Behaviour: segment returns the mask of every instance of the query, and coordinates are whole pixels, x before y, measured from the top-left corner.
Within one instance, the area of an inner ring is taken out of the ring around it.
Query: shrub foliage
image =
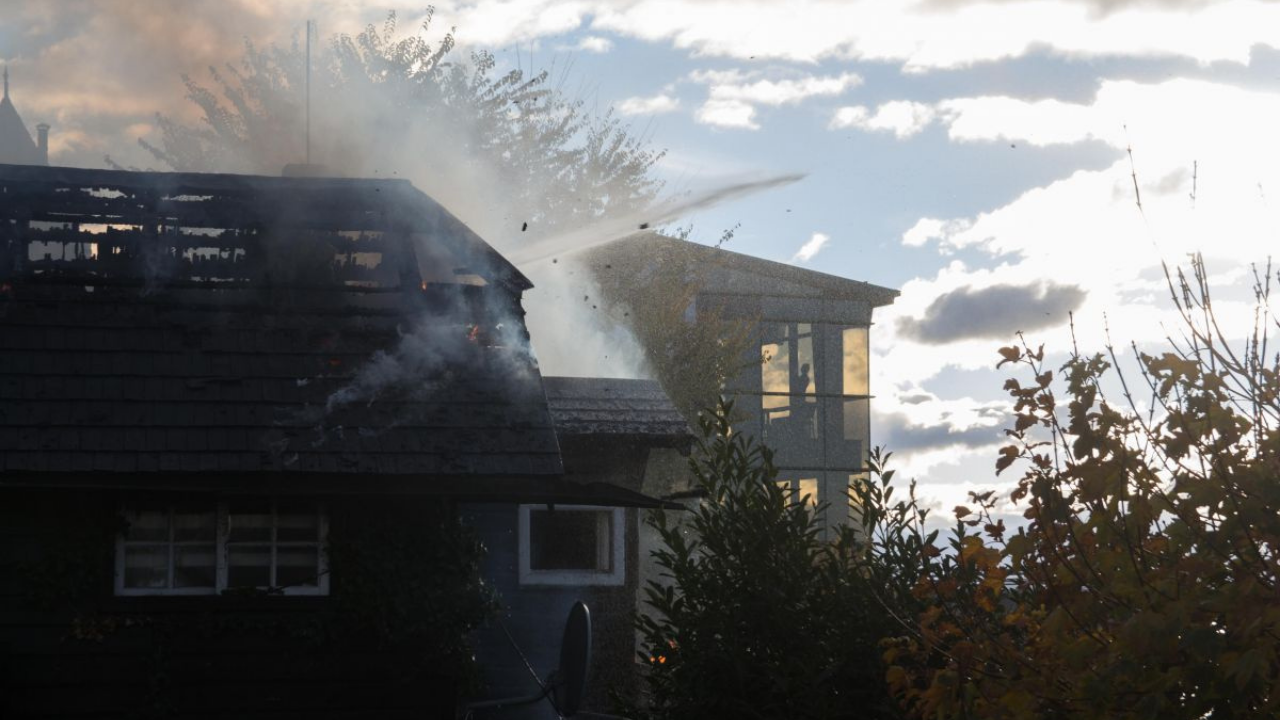
[[[1280,433],[1280,358],[1267,356],[1267,333],[1276,320],[1267,313],[1270,269],[1257,275],[1255,329],[1241,349],[1233,348],[1214,313],[1204,266],[1197,258],[1191,274],[1171,278],[1175,304],[1183,316],[1184,336],[1159,355],[1134,349],[1143,382],[1131,384],[1116,368],[1116,353],[1072,356],[1061,369],[1067,402],[1059,401],[1043,348],[1003,347],[1001,365],[1012,364],[1030,376],[1006,381],[1017,414],[996,469],[1023,471],[1011,496],[1029,523],[1014,533],[993,517],[997,502],[991,493],[973,495],[974,507],[957,507],[950,553],[927,544],[922,560],[925,569],[913,592],[923,608],[885,648],[889,684],[913,716],[935,718],[1222,718],[1274,716],[1280,708]],[[1108,373],[1116,373],[1119,404],[1106,393]],[[1135,399],[1137,388],[1144,390],[1145,412]]]
[[[803,499],[793,498],[777,483],[770,451],[743,434],[731,432],[731,405],[724,403],[701,418],[703,436],[689,464],[702,500],[687,513],[655,512],[648,521],[666,545],[653,556],[668,582],[651,582],[645,593],[649,610],[637,619],[643,639],[642,661],[647,664],[648,716],[665,718],[837,718],[872,717],[889,707],[875,645],[886,622],[854,570],[859,557],[853,542],[827,543],[822,539],[818,513]]]

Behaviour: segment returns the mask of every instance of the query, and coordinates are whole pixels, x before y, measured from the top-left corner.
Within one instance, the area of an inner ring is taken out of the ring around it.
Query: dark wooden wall
[[[518,576],[517,505],[476,505],[462,507],[464,520],[478,532],[487,549],[483,575],[497,590],[502,607],[499,618],[474,634],[476,651],[487,686],[484,699],[530,695],[539,690],[503,630],[503,625],[543,681],[558,665],[562,633],[571,606],[581,599],[591,610],[593,637],[593,666],[582,707],[585,711],[608,712],[612,707],[610,690],[632,695],[637,675],[634,668],[635,642],[632,619],[636,593],[636,510],[626,510],[626,583],[621,586],[560,586],[520,585]],[[553,720],[556,716],[549,703],[544,701],[520,710],[512,709],[480,716],[512,720]]]
[[[322,611],[329,599],[300,597],[235,598],[226,596],[113,598],[111,594],[113,543],[93,554],[95,535],[108,544],[117,501],[110,493],[13,491],[0,489],[0,718],[149,718],[154,717],[272,719],[453,717],[455,684],[450,679],[406,675],[412,661],[376,649],[332,651],[305,637],[306,619]]]

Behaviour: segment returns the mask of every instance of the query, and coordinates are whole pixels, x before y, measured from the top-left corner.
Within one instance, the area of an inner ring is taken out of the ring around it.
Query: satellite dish
[[[559,668],[552,673],[545,684],[537,676],[510,634],[503,626],[508,638],[541,689],[538,693],[526,697],[506,698],[468,703],[464,709],[464,718],[469,718],[479,710],[499,710],[529,704],[548,699],[561,717],[568,718],[575,717],[610,718],[614,716],[579,713],[591,660],[591,625],[589,608],[582,602],[577,600],[570,610],[563,633],[559,664]]]
[[[579,710],[585,689],[587,677],[591,662],[591,622],[589,608],[579,600],[572,606],[567,619],[562,639],[559,667],[554,683],[551,688],[551,698],[554,705],[564,717],[573,717]]]

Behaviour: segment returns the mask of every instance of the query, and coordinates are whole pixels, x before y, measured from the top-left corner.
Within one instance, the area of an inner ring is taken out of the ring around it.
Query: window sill
[[[268,610],[275,611],[308,611],[322,609],[329,596],[317,595],[261,595],[241,595],[193,594],[177,595],[137,594],[133,595],[113,595],[103,601],[102,608],[105,612],[131,613],[153,611],[159,612],[174,611],[207,611],[226,612]]]
[[[561,571],[553,570],[543,570],[535,571],[522,569],[519,580],[521,586],[575,587],[590,586],[619,587],[625,584],[625,578],[622,572],[609,573],[565,570]]]

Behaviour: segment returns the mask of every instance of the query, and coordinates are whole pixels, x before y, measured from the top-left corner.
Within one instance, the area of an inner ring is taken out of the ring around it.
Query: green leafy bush
[[[649,611],[637,618],[643,641],[642,659],[647,666],[648,707],[634,714],[657,718],[864,718],[891,715],[891,706],[885,693],[877,643],[887,625],[883,608],[866,592],[866,579],[860,572],[864,554],[851,534],[834,544],[823,541],[817,516],[803,500],[795,501],[778,485],[770,451],[730,427],[731,404],[723,402],[715,412],[701,416],[702,437],[690,462],[696,486],[705,498],[687,513],[655,512],[648,521],[664,541],[653,557],[668,582],[652,582],[644,591]]]

